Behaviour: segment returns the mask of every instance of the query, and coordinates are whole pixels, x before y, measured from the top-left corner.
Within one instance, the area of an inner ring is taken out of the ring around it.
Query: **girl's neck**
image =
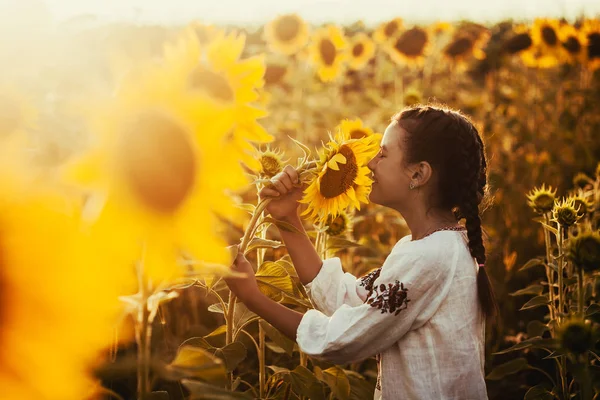
[[[452,211],[448,211],[430,210],[430,213],[420,212],[402,214],[407,223],[408,227],[411,232],[412,240],[418,240],[426,236],[436,230],[443,228],[458,226],[458,222],[455,217]]]

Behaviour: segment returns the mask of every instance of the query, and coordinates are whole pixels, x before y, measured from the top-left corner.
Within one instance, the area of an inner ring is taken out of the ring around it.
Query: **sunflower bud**
[[[332,217],[332,215],[328,216],[326,224],[328,227],[326,233],[332,236],[337,236],[341,235],[346,232],[349,227],[350,220],[348,216],[345,212],[342,212],[335,217]]]
[[[582,354],[591,349],[594,343],[592,330],[590,325],[581,320],[576,320],[575,319],[568,321],[560,327],[558,336],[562,348],[574,354]]]
[[[590,200],[586,198],[584,193],[581,191],[576,195],[572,197],[574,201],[574,206],[578,211],[578,215],[580,218],[592,211],[593,204]]]
[[[568,198],[556,203],[552,210],[553,216],[553,220],[559,223],[563,228],[567,228],[575,224],[579,219],[578,210],[575,206],[573,198]]]
[[[283,170],[283,162],[281,158],[281,153],[268,150],[259,154],[258,159],[261,165],[261,174],[269,178],[271,178]]]
[[[578,173],[574,176],[573,181],[573,183],[575,187],[580,188],[584,188],[588,185],[592,183],[592,180],[584,173]]]
[[[554,206],[556,190],[552,190],[552,188],[550,185],[547,189],[544,184],[539,188],[535,188],[526,196],[529,200],[528,205],[534,209],[534,211],[540,214],[543,214],[552,210]]]
[[[582,269],[587,272],[591,272],[600,268],[600,232],[596,231],[584,231],[573,237],[569,241],[567,245],[567,257],[573,262],[575,266]]]

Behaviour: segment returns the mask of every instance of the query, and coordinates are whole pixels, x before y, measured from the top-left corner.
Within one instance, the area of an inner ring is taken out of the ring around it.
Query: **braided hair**
[[[483,141],[477,129],[468,117],[459,112],[444,106],[432,105],[417,105],[406,109],[391,118],[407,130],[406,143],[406,155],[408,164],[427,160],[438,175],[437,183],[438,187],[431,202],[432,207],[452,210],[458,221],[464,217],[470,252],[480,266],[477,276],[478,297],[487,318],[498,316],[498,308],[493,289],[486,270],[482,266],[486,261],[485,249],[479,209],[484,200],[488,191],[487,178],[487,165]]]

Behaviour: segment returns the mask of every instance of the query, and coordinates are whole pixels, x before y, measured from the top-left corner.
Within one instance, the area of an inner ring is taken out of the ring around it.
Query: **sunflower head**
[[[580,188],[584,188],[594,182],[584,173],[581,172],[576,174],[573,178],[573,183],[575,187]]]
[[[567,246],[567,257],[573,262],[575,266],[582,269],[587,272],[591,272],[600,269],[600,231],[584,230],[577,235],[569,239]]]
[[[341,211],[337,216],[328,216],[325,224],[327,227],[326,233],[331,236],[339,236],[345,233],[349,228],[350,223],[350,219],[348,215],[345,211]]]
[[[288,55],[294,54],[301,50],[307,43],[309,35],[309,30],[308,25],[298,14],[286,14],[278,17],[273,20],[266,25],[264,31],[264,35],[270,49],[276,52]]]
[[[587,47],[584,49],[587,67],[591,70],[594,71],[600,67],[600,20],[596,19],[589,19],[584,22],[581,30],[587,41]]]
[[[566,198],[561,201],[557,201],[552,209],[553,219],[564,228],[567,228],[575,224],[580,218],[579,214],[579,210],[576,208],[575,203],[573,198]]]
[[[352,120],[345,119],[335,128],[338,133],[338,140],[342,140],[359,139],[375,135],[376,137],[380,138],[382,134],[374,133],[372,129],[364,125],[363,121],[359,118]]]
[[[551,211],[554,207],[556,193],[556,189],[552,190],[552,187],[546,188],[544,183],[540,188],[535,188],[527,195],[528,201],[529,199],[528,205],[533,208],[534,211],[540,214],[544,214]]]
[[[574,203],[575,207],[578,211],[578,216],[580,218],[591,212],[593,208],[593,203],[591,199],[587,198],[582,190],[579,190],[576,195],[572,196]]]
[[[559,35],[560,43],[569,62],[573,63],[577,61],[582,63],[585,59],[585,54],[584,50],[587,45],[587,39],[583,33],[571,25],[565,24],[560,27]]]
[[[579,355],[585,353],[593,347],[594,343],[594,334],[591,326],[584,321],[579,319],[569,319],[559,329],[558,336],[561,347],[568,352]]]
[[[512,54],[517,54],[523,51],[530,49],[533,44],[533,40],[529,31],[525,31],[521,32],[516,32],[502,44],[502,49],[505,53]]]
[[[374,40],[379,43],[383,44],[398,35],[401,31],[403,27],[403,20],[400,18],[395,18],[391,20],[383,23],[378,26],[373,35]]]
[[[322,82],[329,82],[335,80],[344,70],[345,66],[345,62],[348,56],[347,49],[347,41],[341,28],[334,25],[329,25],[316,31],[313,36],[312,42],[310,46],[311,59],[317,70],[317,73]]]
[[[532,29],[532,37],[534,44],[543,49],[544,53],[556,52],[561,50],[561,44],[559,38],[560,23],[556,20],[544,18],[539,18],[534,21]]]
[[[277,150],[273,151],[273,150],[268,149],[258,155],[258,161],[260,162],[261,168],[260,174],[265,177],[271,178],[277,174],[282,171],[283,167],[282,153]]]
[[[288,71],[287,67],[282,64],[278,64],[271,63],[267,64],[264,77],[266,85],[275,85],[281,83],[284,79]]]
[[[415,62],[421,61],[426,51],[429,41],[428,34],[426,30],[420,27],[414,27],[405,31],[391,42],[387,50],[390,55],[395,62],[400,63],[404,61]]]
[[[350,42],[349,57],[349,67],[354,70],[359,70],[365,67],[367,64],[373,57],[375,53],[375,45],[371,39],[364,32],[360,32],[352,37]]]
[[[422,103],[422,95],[421,91],[420,91],[415,88],[410,88],[405,92],[404,99],[404,103],[407,107],[411,107],[418,104]]]

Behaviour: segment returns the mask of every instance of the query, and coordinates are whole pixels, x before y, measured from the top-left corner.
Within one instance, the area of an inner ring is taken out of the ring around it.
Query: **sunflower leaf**
[[[286,246],[282,242],[274,240],[270,240],[257,237],[251,238],[251,240],[246,249],[245,254],[247,254],[252,251],[256,249],[265,248],[270,248],[274,249]]]

